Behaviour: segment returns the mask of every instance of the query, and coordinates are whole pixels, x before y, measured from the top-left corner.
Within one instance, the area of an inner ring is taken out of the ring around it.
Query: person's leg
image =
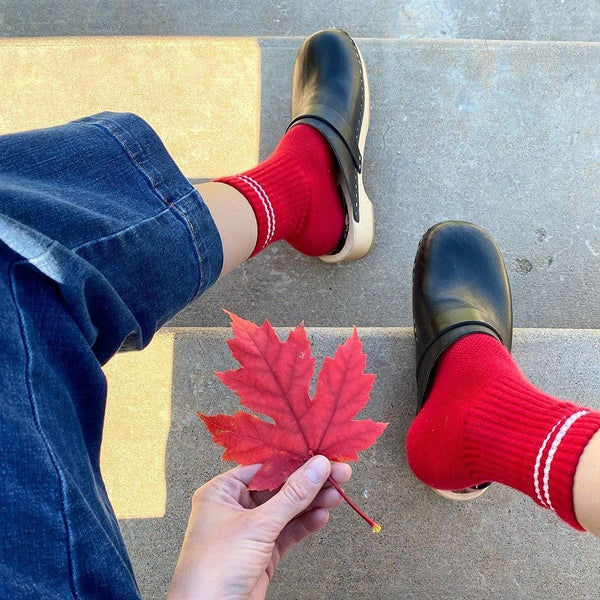
[[[85,335],[64,305],[59,285],[46,277],[32,264],[0,242],[0,309],[2,316],[0,331],[0,376],[4,385],[0,407],[0,507],[0,597],[9,598],[138,598],[137,587],[118,524],[106,495],[99,468],[100,435],[103,421],[106,381]]]
[[[195,186],[209,209],[217,227],[223,247],[223,263],[222,276],[275,241],[285,240],[301,252],[310,256],[326,255],[335,249],[343,239],[345,218],[343,205],[337,187],[337,169],[334,156],[326,141],[319,132],[304,124],[293,128],[283,137],[274,153],[251,171]]]
[[[344,209],[337,187],[337,168],[334,155],[326,140],[319,132],[308,125],[301,124],[290,129],[283,137],[271,156],[255,168],[238,175],[222,178],[218,181],[235,189],[243,195],[251,205],[258,224],[256,244],[252,254],[256,254],[277,240],[286,240],[297,250],[309,256],[327,255],[335,251],[343,237],[345,216]]]
[[[575,475],[573,490],[574,509],[577,520],[586,531],[600,538],[600,432],[596,432],[585,448],[578,463]]]
[[[552,510],[573,527],[599,533],[597,512],[599,475],[598,464],[600,413],[550,396],[539,390],[525,378],[510,355],[512,332],[512,310],[507,276],[500,252],[489,234],[471,223],[447,222],[433,227],[423,237],[415,262],[413,301],[417,347],[419,411],[408,432],[407,453],[409,463],[417,477],[444,495],[454,499],[468,499],[480,494],[487,482],[499,482],[525,493],[541,506]]]
[[[223,183],[210,182],[196,185],[195,189],[199,192],[208,208],[218,231],[222,243],[223,261],[220,277],[224,276],[249,258],[255,248],[257,240],[257,224],[251,205],[241,193],[234,188]]]
[[[196,190],[179,171],[150,127],[136,116],[103,114],[57,128],[0,137],[0,301],[4,327],[0,328],[0,372],[5,386],[0,407],[0,506],[0,597],[73,598],[138,597],[137,587],[117,523],[105,491],[98,464],[107,386],[100,366],[123,345],[140,348],[149,342],[156,329],[215,281],[222,270],[221,238],[209,211]]]
[[[364,147],[369,123],[369,90],[365,65],[359,50],[352,39],[342,30],[321,31],[305,40],[296,59],[292,89],[291,120],[286,132],[269,158],[250,171],[216,180],[234,188],[246,198],[254,213],[257,224],[257,237],[252,256],[275,241],[282,239],[304,254],[332,263],[361,258],[370,250],[374,235],[373,207],[365,191],[362,179]]]
[[[441,357],[427,401],[410,428],[407,441],[408,460],[413,470],[419,478],[435,488],[449,490],[461,489],[489,481],[505,484],[526,494],[541,506],[555,511],[557,515],[575,528],[586,527],[580,520],[573,499],[574,484],[579,461],[590,440],[600,428],[600,413],[552,397],[535,388],[521,373],[509,353],[498,340],[486,334],[471,334],[453,343]],[[579,473],[580,511],[589,520],[589,487],[592,473],[588,457]]]
[[[93,597],[92,590],[100,597],[137,595],[135,580],[100,474],[99,455],[107,385],[100,367],[123,345],[138,348],[147,345],[156,329],[216,280],[247,259],[256,247],[257,223],[250,201],[230,184],[211,182],[192,187],[179,171],[150,127],[133,115],[103,114],[61,127],[0,137],[0,260],[4,324],[0,349],[2,381],[13,382],[1,407],[0,444],[16,451],[0,453],[2,480],[0,495],[3,511],[0,540],[0,596],[15,597],[25,590],[37,597]],[[34,562],[29,554],[32,532],[36,531],[38,552]]]

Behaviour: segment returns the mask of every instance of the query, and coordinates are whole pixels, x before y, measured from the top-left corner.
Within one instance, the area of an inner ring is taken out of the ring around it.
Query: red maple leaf
[[[326,357],[318,377],[314,397],[310,399],[309,390],[315,364],[304,327],[300,325],[291,332],[286,341],[281,342],[268,320],[260,327],[229,312],[235,337],[227,341],[233,356],[242,365],[240,369],[217,373],[218,377],[239,396],[241,404],[254,411],[272,418],[274,423],[265,421],[252,414],[240,411],[232,415],[200,416],[216,443],[225,447],[223,458],[245,465],[263,463],[261,468],[250,482],[250,490],[278,489],[289,475],[312,456],[320,454],[339,462],[358,460],[358,452],[373,445],[388,424],[369,420],[354,420],[355,416],[368,402],[375,375],[365,374],[366,358],[355,327],[351,337],[337,349],[334,358]],[[330,480],[348,502],[356,509],[336,483]],[[372,526],[377,525],[366,517]]]

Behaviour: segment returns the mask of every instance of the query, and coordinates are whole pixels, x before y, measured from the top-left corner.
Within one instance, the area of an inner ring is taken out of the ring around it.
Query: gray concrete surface
[[[437,496],[412,476],[403,451],[406,432],[414,413],[415,395],[413,346],[411,329],[364,329],[359,330],[367,355],[367,371],[378,374],[371,401],[362,415],[391,423],[379,442],[354,465],[354,477],[345,489],[384,529],[376,536],[346,505],[334,510],[328,527],[284,559],[270,588],[269,598],[287,600],[379,598],[383,600],[443,598],[478,599],[594,599],[600,584],[598,540],[572,530],[524,496],[497,485],[475,503],[453,503]],[[238,367],[225,344],[230,329],[187,330],[176,333],[171,429],[166,458],[168,484],[167,515],[162,519],[122,521],[122,527],[145,600],[164,598],[186,524],[191,494],[198,485],[227,467],[220,459],[221,449],[214,445],[195,413],[235,412],[239,406],[236,397],[216,379],[212,371]],[[530,330],[516,330],[514,354],[526,375],[547,392],[600,409],[599,380],[600,332],[582,330]],[[308,329],[318,366],[351,333],[351,329]]]
[[[534,0],[388,0],[348,1],[338,0],[317,4],[291,0],[231,2],[219,2],[214,0],[96,0],[85,2],[79,0],[1,0],[0,5],[0,36],[110,35],[176,35],[273,36],[307,35],[320,28],[343,27],[357,37],[394,38],[403,37],[597,41],[600,33],[597,3],[592,0],[541,2]]]
[[[171,323],[178,326],[206,326],[226,324],[219,308],[225,307],[257,321],[267,317],[280,326],[304,320],[310,326],[407,326],[412,323],[410,301],[412,263],[420,236],[437,221],[458,218],[478,223],[492,233],[502,250],[513,287],[516,327],[600,328],[600,168],[600,93],[597,80],[600,72],[600,44],[587,44],[421,40],[363,40],[359,41],[369,68],[372,91],[372,124],[365,154],[365,185],[376,207],[376,242],[371,254],[357,263],[334,266],[300,256],[284,244],[276,244],[227,277]],[[263,64],[262,157],[273,149],[288,119],[292,65],[301,39],[261,38]]]
[[[579,0],[540,2],[533,0],[446,0],[295,2],[221,2],[202,0],[0,0],[0,36],[125,35],[196,35],[259,36],[263,56],[261,156],[268,155],[286,126],[292,65],[302,37],[318,29],[341,26],[359,39],[371,75],[373,115],[366,156],[366,186],[376,206],[377,238],[372,254],[359,263],[332,267],[297,255],[284,245],[277,244],[239,269],[172,321],[170,325],[207,327],[177,331],[174,367],[172,420],[167,453],[168,500],[165,518],[124,520],[121,524],[145,600],[164,598],[186,524],[191,494],[196,487],[226,467],[195,413],[234,412],[238,401],[211,373],[235,366],[225,346],[227,320],[219,308],[228,308],[247,318],[289,327],[304,319],[309,329],[317,358],[331,353],[350,331],[334,329],[358,323],[368,356],[368,369],[378,375],[367,415],[391,423],[380,442],[364,454],[346,491],[384,526],[377,537],[344,505],[334,512],[329,526],[282,562],[268,596],[283,600],[368,598],[395,599],[596,599],[600,581],[597,539],[576,533],[517,493],[496,485],[476,503],[455,504],[438,497],[410,474],[402,447],[414,410],[414,365],[411,330],[410,305],[411,265],[420,235],[439,219],[458,218],[479,222],[495,236],[503,252],[512,283],[517,327],[600,328],[599,136],[600,92],[600,44],[600,28],[598,2]],[[600,333],[589,329],[518,329],[513,352],[527,375],[550,393],[598,408]]]

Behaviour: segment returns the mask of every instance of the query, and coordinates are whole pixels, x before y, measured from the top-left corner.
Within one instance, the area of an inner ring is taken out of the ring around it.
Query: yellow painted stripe
[[[108,380],[108,398],[101,458],[101,467],[108,493],[118,518],[147,518],[164,516],[166,508],[166,486],[165,457],[167,441],[170,427],[174,334],[168,331],[164,333],[159,332],[148,347],[140,352],[119,353],[103,368]]]
[[[207,178],[239,172],[255,165],[259,159],[261,52],[254,38],[224,38],[86,37],[82,38],[0,38],[0,80],[3,92],[0,96],[0,134],[56,125],[104,110],[134,112],[152,125],[183,172],[189,177]],[[110,498],[120,519],[164,516],[166,504],[165,453],[170,421],[173,334],[158,334],[150,346],[141,353],[119,354],[104,368],[110,384],[101,464]]]
[[[0,38],[0,77],[3,92],[0,96],[0,134],[55,125],[104,110],[134,112],[148,121],[157,132],[181,169],[189,177],[214,177],[238,172],[254,166],[258,159],[260,118],[260,50],[256,38],[77,37],[73,38]]]

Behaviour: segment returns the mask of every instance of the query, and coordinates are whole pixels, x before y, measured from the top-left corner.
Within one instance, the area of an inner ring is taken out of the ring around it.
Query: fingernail
[[[305,472],[307,478],[314,484],[320,483],[326,476],[329,470],[329,463],[328,459],[322,456],[314,456],[307,464]]]

